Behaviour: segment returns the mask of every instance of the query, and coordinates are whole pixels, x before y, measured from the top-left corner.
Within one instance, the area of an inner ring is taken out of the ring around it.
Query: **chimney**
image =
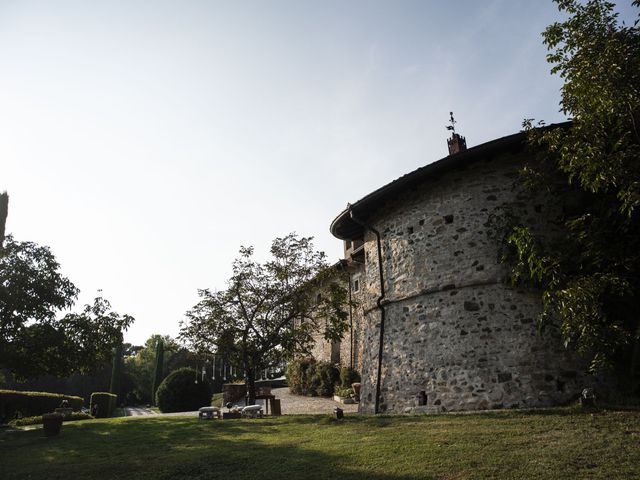
[[[466,150],[467,148],[465,137],[462,136],[457,133],[453,133],[451,138],[447,140],[449,155],[452,155]]]
[[[453,112],[450,112],[450,125],[446,126],[447,130],[452,131],[452,137],[447,140],[449,155],[452,155],[466,150],[467,149],[465,137],[462,136],[455,132],[455,124],[456,122],[453,116]]]

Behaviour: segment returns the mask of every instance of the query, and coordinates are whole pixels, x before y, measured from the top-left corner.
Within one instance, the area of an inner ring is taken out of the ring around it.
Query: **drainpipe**
[[[350,334],[350,368],[353,369],[354,362],[353,351],[354,340],[353,331],[352,307],[352,288],[351,281],[352,283],[351,273],[347,271],[348,275],[348,281],[349,283],[348,288],[349,312]]]
[[[347,273],[348,281],[348,291],[349,313],[350,337],[350,351],[349,349],[350,357],[350,368],[353,369],[354,361],[353,350],[354,344],[353,329],[352,306],[352,278],[351,273],[346,265],[346,259],[344,264],[341,260],[340,265],[341,269]]]
[[[378,365],[377,372],[376,387],[375,404],[374,413],[379,414],[381,378],[382,357],[383,353],[384,330],[385,324],[385,310],[382,304],[385,295],[383,269],[381,243],[380,235],[378,231],[355,216],[351,206],[351,205],[348,206],[350,217],[353,221],[370,231],[376,236],[378,257],[380,286],[380,295],[376,302],[377,306],[381,313],[381,318],[379,340]]]

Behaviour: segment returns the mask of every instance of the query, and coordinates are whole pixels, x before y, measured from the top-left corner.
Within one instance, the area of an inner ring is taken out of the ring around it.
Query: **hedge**
[[[56,393],[6,390],[0,390],[0,419],[3,424],[18,416],[36,416],[51,412],[60,407],[63,400],[67,400],[69,407],[76,411],[82,410],[83,402],[83,398],[75,396],[70,396]]]
[[[9,423],[10,426],[14,427],[43,424],[43,420],[42,415],[38,416],[26,417],[12,420]],[[73,421],[93,419],[94,417],[86,413],[80,412],[73,412],[70,416],[63,419],[64,422]]]
[[[90,401],[90,412],[94,415],[94,405],[97,409],[94,416],[97,418],[109,418],[117,406],[117,395],[105,392],[95,392],[91,394]]]
[[[156,393],[156,404],[162,412],[175,412],[192,411],[197,410],[201,407],[210,405],[211,397],[211,389],[206,381],[198,381],[196,384],[193,379],[197,377],[196,371],[189,368],[182,368],[175,370],[166,377],[160,385]]]

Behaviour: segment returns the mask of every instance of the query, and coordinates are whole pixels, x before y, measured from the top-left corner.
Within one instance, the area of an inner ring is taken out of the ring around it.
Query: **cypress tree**
[[[152,388],[151,396],[152,400],[152,404],[156,405],[155,395],[156,391],[163,379],[163,372],[164,350],[163,343],[162,339],[159,339],[156,346],[156,360]]]
[[[120,392],[122,371],[122,359],[123,347],[121,342],[114,349],[111,377],[110,392],[119,396]],[[121,401],[124,399],[118,399]]]

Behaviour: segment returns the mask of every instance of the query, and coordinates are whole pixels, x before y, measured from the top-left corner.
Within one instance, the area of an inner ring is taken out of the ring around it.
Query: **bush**
[[[361,380],[360,374],[355,370],[349,367],[342,367],[340,370],[340,385],[344,388],[350,388],[353,383],[359,383]]]
[[[202,381],[194,382],[194,378],[197,378],[195,370],[188,368],[182,368],[174,371],[165,378],[158,388],[156,395],[156,404],[162,412],[177,412],[198,410],[201,407],[209,405],[211,400],[211,390],[207,382]]]
[[[117,401],[117,395],[105,392],[95,392],[91,394],[90,407],[90,411],[94,414],[94,406],[97,406],[97,411],[95,411],[95,418],[107,418],[111,416],[116,407]]]
[[[304,395],[312,394],[314,390],[311,385],[311,379],[315,371],[316,360],[312,358],[302,358],[300,359],[295,359],[288,363],[286,373],[287,381],[290,391],[295,394]]]
[[[320,383],[315,383],[315,393],[320,396],[328,397],[333,395],[334,389],[340,378],[340,371],[333,364],[326,362],[318,362],[315,366],[315,372],[314,377],[318,377]]]
[[[335,387],[334,394],[335,395],[342,397],[349,397],[355,394],[352,388]]]
[[[24,417],[19,419],[15,419],[9,422],[9,426],[16,427],[43,424],[42,415],[39,416]],[[82,420],[93,419],[94,417],[86,413],[80,412],[73,412],[71,415],[64,418],[64,421],[73,421]]]
[[[306,390],[306,395],[312,396],[316,396],[321,395],[321,390],[322,380],[320,376],[315,369],[310,369],[310,372],[313,372],[310,377],[307,389]]]
[[[295,359],[289,363],[287,367],[287,380],[291,392],[300,395],[323,396],[327,397],[333,395],[334,388],[340,377],[340,372],[333,364],[326,362],[317,362],[312,358]]]
[[[35,416],[52,412],[61,405],[63,400],[67,400],[70,408],[77,412],[83,407],[83,399],[79,397],[46,392],[38,392],[7,390],[0,390],[0,418],[3,423],[7,422],[17,416]]]

